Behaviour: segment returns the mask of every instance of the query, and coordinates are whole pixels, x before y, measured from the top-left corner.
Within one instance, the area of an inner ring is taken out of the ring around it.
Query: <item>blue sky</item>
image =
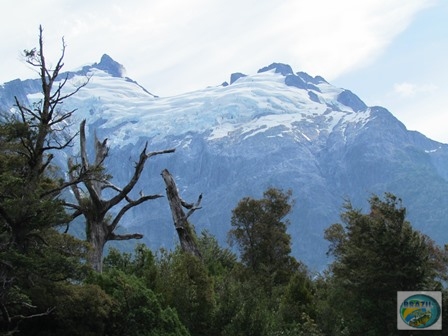
[[[151,92],[160,96],[170,96],[222,83],[234,72],[252,73],[273,62],[289,63],[295,71],[304,71],[314,76],[321,75],[334,85],[352,90],[369,105],[381,105],[388,109],[411,130],[417,130],[435,140],[448,143],[448,80],[448,1],[440,0],[275,0],[127,0],[58,1],[54,0],[23,0],[18,1],[1,1],[0,6],[2,16],[0,34],[1,43],[0,82],[31,77],[35,74],[21,61],[20,50],[36,46],[39,23],[43,25],[47,58],[55,60],[60,51],[62,35],[67,43],[65,69],[69,70],[98,61],[103,53],[107,53],[126,67],[128,76],[136,80]]]

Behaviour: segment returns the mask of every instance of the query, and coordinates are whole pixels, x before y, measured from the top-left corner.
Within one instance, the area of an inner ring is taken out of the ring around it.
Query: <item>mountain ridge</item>
[[[64,104],[64,108],[78,108],[74,123],[87,118],[89,139],[94,132],[101,139],[108,138],[111,149],[106,165],[118,186],[126,181],[135,159],[147,141],[151,149],[175,148],[177,153],[148,162],[137,190],[163,193],[164,186],[159,173],[165,168],[172,172],[184,200],[196,199],[200,192],[204,194],[202,210],[195,213],[191,219],[197,230],[208,229],[225,245],[232,210],[240,199],[247,196],[259,198],[267,187],[292,189],[295,205],[290,216],[294,255],[313,268],[320,269],[327,261],[325,254],[327,246],[323,238],[323,229],[338,221],[344,198],[349,198],[356,206],[363,207],[372,193],[393,192],[403,199],[413,225],[442,244],[448,237],[443,227],[448,201],[448,145],[434,141],[415,131],[410,131],[385,108],[367,105],[350,90],[334,87],[319,76],[313,77],[303,72],[295,73],[289,65],[275,62],[252,75],[232,74],[228,85],[219,85],[171,97],[156,97],[124,75],[124,67],[107,55],[100,62],[72,74],[65,89],[73,89],[87,74],[90,78],[89,84]],[[152,248],[171,247],[177,242],[167,202],[159,201],[137,208],[123,219],[122,228],[145,233],[144,241]],[[39,99],[38,86],[27,80],[0,86],[0,104],[4,109],[14,93],[31,104]],[[77,147],[66,154],[77,155]]]

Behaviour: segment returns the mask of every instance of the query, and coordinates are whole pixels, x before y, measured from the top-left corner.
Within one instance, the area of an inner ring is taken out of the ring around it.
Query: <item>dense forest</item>
[[[382,195],[371,195],[369,210],[355,209],[348,200],[341,215],[341,222],[329,226],[324,234],[329,243],[329,267],[319,274],[311,273],[302,262],[291,255],[291,239],[288,233],[288,215],[292,206],[292,191],[270,188],[258,199],[243,196],[232,212],[229,243],[232,248],[221,246],[209,232],[195,232],[194,225],[188,221],[190,214],[200,207],[201,196],[196,203],[186,203],[175,191],[175,180],[164,170],[167,192],[179,241],[177,249],[152,251],[140,243],[132,254],[110,249],[106,255],[104,249],[108,241],[142,238],[139,234],[117,234],[115,230],[122,217],[129,209],[164,195],[144,195],[132,200],[129,195],[149,159],[157,155],[173,153],[173,149],[151,153],[145,146],[132,169],[131,180],[124,186],[114,186],[103,162],[109,152],[106,141],[95,140],[95,159],[88,161],[83,121],[77,134],[68,134],[70,118],[76,110],[65,111],[63,102],[88,84],[89,78],[71,93],[63,88],[68,78],[60,78],[66,46],[62,40],[62,53],[52,67],[45,57],[41,27],[38,48],[24,51],[24,60],[38,71],[42,84],[42,101],[31,106],[17,100],[11,111],[3,111],[0,116],[0,335],[146,335],[150,336],[201,335],[231,336],[242,335],[340,336],[345,335],[381,336],[394,335],[418,335],[419,331],[397,331],[397,291],[446,291],[448,258],[447,249],[439,247],[428,237],[415,230],[406,218],[406,209],[398,196],[386,192]],[[67,168],[54,165],[53,160],[57,153],[79,141],[80,157],[68,159]],[[86,241],[67,234],[69,225],[78,217],[85,219]],[[115,195],[107,199],[102,192],[107,189]],[[444,335],[442,331],[434,331],[430,335]],[[116,209],[115,216],[110,215],[112,207]],[[443,325],[447,321],[443,311]]]

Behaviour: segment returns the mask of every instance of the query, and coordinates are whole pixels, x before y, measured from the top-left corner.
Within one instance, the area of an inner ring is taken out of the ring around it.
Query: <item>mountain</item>
[[[329,261],[326,257],[327,245],[323,237],[324,228],[340,220],[339,216],[345,199],[349,199],[357,207],[365,207],[372,193],[392,192],[401,198],[413,226],[442,244],[448,243],[448,231],[445,226],[448,215],[448,145],[431,140],[418,132],[410,131],[384,107],[368,106],[350,90],[335,87],[319,76],[313,77],[303,72],[295,72],[288,64],[274,63],[251,75],[239,73],[232,74],[228,83],[171,97],[157,97],[126,76],[124,67],[105,54],[99,62],[70,73],[66,89],[72,89],[90,77],[89,84],[63,104],[65,109],[78,108],[72,123],[75,132],[81,120],[87,118],[88,136],[92,142],[94,132],[101,139],[108,138],[110,153],[106,165],[116,185],[122,185],[128,180],[140,152],[147,141],[149,151],[176,148],[176,153],[150,158],[134,194],[164,193],[164,183],[159,173],[166,167],[174,176],[181,195],[186,201],[194,201],[203,192],[202,208],[190,218],[197,230],[208,229],[224,245],[230,226],[231,211],[244,196],[259,198],[268,187],[292,189],[295,204],[291,214],[289,231],[293,239],[293,254],[314,269],[320,269]],[[166,197],[140,205],[122,219],[122,230],[144,233],[144,242],[152,248],[171,247],[178,242]],[[0,108],[11,109],[14,95],[30,104],[40,98],[38,80],[16,80],[0,86]],[[79,152],[75,145],[66,155],[75,155]]]

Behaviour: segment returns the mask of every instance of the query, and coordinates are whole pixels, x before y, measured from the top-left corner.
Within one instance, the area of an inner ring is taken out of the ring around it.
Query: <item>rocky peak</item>
[[[100,63],[96,63],[91,66],[95,68],[102,70],[108,73],[114,77],[125,77],[125,71],[126,73],[124,66],[112,59],[109,55],[105,54],[101,57]]]

